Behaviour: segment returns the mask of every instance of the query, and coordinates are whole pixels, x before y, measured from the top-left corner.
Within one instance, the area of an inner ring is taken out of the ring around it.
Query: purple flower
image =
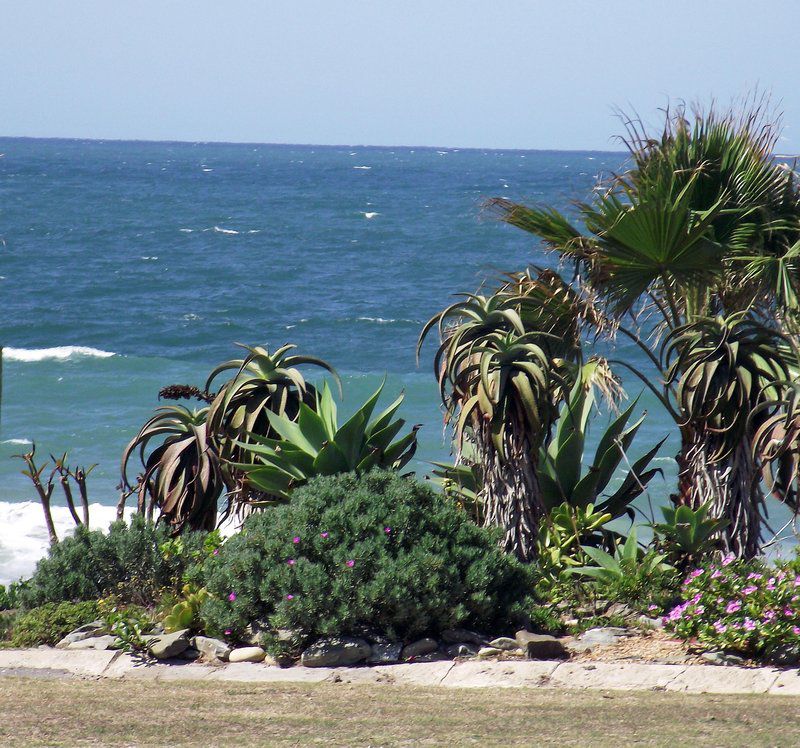
[[[763,578],[763,575],[759,573],[750,573],[746,576],[748,580],[759,580]]]
[[[654,604],[652,604],[648,606],[648,611],[653,611],[658,609],[658,606]]]
[[[701,593],[697,593],[691,598],[690,603],[694,605],[695,605],[700,602],[702,596]]]
[[[287,563],[289,566],[294,566],[296,562],[295,559],[289,559],[288,558]]]
[[[294,599],[294,595],[292,594],[287,594],[286,596],[286,600],[292,600]]]
[[[752,586],[750,586],[745,587],[742,591],[742,593],[746,595],[752,594],[752,593],[757,591],[758,587],[750,585]]]
[[[323,532],[319,534],[321,538],[325,539],[329,537],[329,533],[327,532]]]
[[[228,596],[228,600],[231,602],[235,601],[237,597],[235,593],[236,592],[231,592]]]
[[[793,611],[789,607],[785,607],[783,612],[785,616],[789,617],[794,615]]]
[[[767,583],[766,588],[771,591],[775,589],[775,579],[774,577],[769,579]]]
[[[301,540],[299,536],[295,536],[293,539],[293,543],[296,544],[300,543],[300,539]]]
[[[346,560],[346,565],[351,568],[354,566],[355,562],[354,560],[348,560],[347,562]]]
[[[728,615],[736,612],[740,610],[741,606],[741,602],[737,600],[735,601],[730,601],[727,606],[725,611]]]
[[[793,626],[792,630],[793,634],[798,635],[800,635],[800,627],[797,626]]]
[[[800,575],[797,575],[794,581],[794,586],[796,587],[800,586]]]
[[[722,634],[727,630],[727,626],[720,620],[718,620],[713,623],[713,626],[717,633]]]
[[[385,527],[384,530],[384,532],[388,534],[392,532],[391,527]]]
[[[735,555],[732,553],[727,553],[723,558],[721,562],[722,566],[727,566],[731,564],[735,559]]]
[[[711,578],[714,579],[722,577],[722,573],[717,569],[716,569],[711,573]]]
[[[691,572],[689,576],[691,578],[695,578],[703,574],[705,569],[699,568]]]
[[[752,631],[755,630],[756,626],[755,622],[748,618],[745,618],[744,625],[743,624],[744,629],[748,631]]]
[[[684,612],[688,606],[688,603],[683,603],[685,604],[675,606],[669,613],[667,617],[667,621],[672,622],[679,620],[683,617]]]
[[[218,556],[219,554],[219,549],[214,549],[213,554],[214,556]]]
[[[232,633],[231,629],[225,629],[224,634],[227,636],[231,634]]]
[[[772,621],[776,617],[776,613],[772,610],[768,610],[764,612],[763,619],[766,622]]]

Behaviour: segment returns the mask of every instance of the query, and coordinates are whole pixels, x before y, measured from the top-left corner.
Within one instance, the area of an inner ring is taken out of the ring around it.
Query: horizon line
[[[625,150],[609,150],[593,148],[540,148],[461,146],[423,145],[376,145],[364,143],[339,143],[331,144],[309,143],[211,140],[152,139],[146,138],[114,138],[55,136],[0,135],[0,140],[48,141],[65,142],[161,144],[198,145],[229,145],[285,147],[346,148],[395,149],[446,150],[451,152],[468,151],[519,152],[556,153],[570,152],[585,153],[612,154],[617,155],[627,153]]]

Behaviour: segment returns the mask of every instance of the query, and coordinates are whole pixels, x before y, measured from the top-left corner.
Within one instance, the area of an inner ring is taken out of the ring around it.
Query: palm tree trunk
[[[512,553],[520,560],[526,562],[534,559],[537,530],[545,513],[541,497],[533,452],[523,432],[507,427],[504,439],[505,460],[497,451],[491,439],[488,425],[483,425],[476,432],[479,452],[483,455],[480,463],[485,466],[483,486],[479,495],[484,507],[484,526],[499,526],[505,530],[501,545],[506,552]]]
[[[739,558],[752,558],[760,554],[762,537],[761,532],[764,508],[764,495],[757,477],[757,469],[752,458],[750,439],[745,437],[722,459],[714,460],[717,445],[713,434],[692,432],[684,435],[684,442],[677,458],[679,470],[679,495],[673,498],[676,504],[684,504],[696,509],[709,502],[709,517],[728,519],[728,525],[720,531],[719,538],[722,550],[735,554]]]

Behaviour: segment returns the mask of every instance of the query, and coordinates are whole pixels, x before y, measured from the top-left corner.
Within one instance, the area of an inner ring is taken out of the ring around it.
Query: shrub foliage
[[[13,625],[12,645],[16,647],[28,647],[43,644],[53,645],[76,628],[97,619],[99,610],[97,602],[89,601],[75,603],[49,603],[31,610],[17,618]]]
[[[211,599],[204,604],[202,614],[213,633],[240,637],[250,622],[259,621],[273,636],[280,629],[293,631],[293,644],[298,647],[319,636],[373,634],[401,641],[457,626],[498,627],[519,615],[532,583],[531,570],[499,550],[496,533],[477,527],[459,510],[428,486],[378,469],[362,477],[350,474],[317,478],[295,492],[291,503],[248,517],[241,532],[226,542],[219,554],[208,559],[204,568]]]

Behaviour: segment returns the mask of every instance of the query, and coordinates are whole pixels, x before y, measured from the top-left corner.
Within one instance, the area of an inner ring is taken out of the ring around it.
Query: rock
[[[616,627],[602,627],[589,629],[581,634],[577,639],[583,644],[593,646],[614,644],[624,637],[632,635],[630,631],[624,628]]]
[[[302,652],[300,664],[307,667],[333,667],[354,665],[365,660],[371,655],[372,648],[364,639],[345,637],[335,637],[319,640]]]
[[[449,629],[441,632],[441,637],[444,642],[448,644],[456,644],[465,643],[474,645],[478,647],[485,645],[488,641],[487,638],[468,630],[467,629]]]
[[[202,636],[194,636],[190,642],[191,646],[197,649],[205,659],[227,661],[232,648],[226,643],[218,639]]]
[[[499,649],[508,651],[517,649],[519,646],[517,640],[509,637],[500,637],[491,641],[488,646]]]
[[[192,661],[196,660],[200,658],[202,653],[194,647],[190,646],[179,655],[180,658],[185,660]]]
[[[797,665],[800,661],[800,647],[796,644],[785,643],[780,645],[771,651],[768,656],[770,661],[778,665],[787,666]],[[737,656],[728,654],[727,657],[735,657]],[[741,658],[737,658],[742,662]]]
[[[561,659],[569,657],[569,653],[562,641],[552,635],[535,634],[525,630],[517,631],[515,642],[523,651],[529,659],[539,660],[552,659]]]
[[[619,617],[625,619],[635,616],[635,612],[628,604],[616,602],[610,605],[606,610],[604,615],[608,617]]]
[[[241,662],[261,662],[265,660],[266,656],[265,650],[257,646],[237,648],[230,651],[228,657],[228,661],[232,663]]]
[[[429,654],[438,649],[438,643],[434,640],[430,638],[425,638],[406,645],[402,650],[402,659],[407,660]]]
[[[162,623],[161,622],[157,622],[151,627],[150,634],[157,636],[165,634],[166,632]]]
[[[468,643],[455,643],[457,644],[452,644],[447,647],[446,651],[449,657],[453,658],[460,657],[470,657],[476,655],[478,651],[478,648],[472,644]]]
[[[89,649],[96,650],[105,650],[114,648],[117,641],[116,637],[112,635],[103,635],[74,641],[65,648],[72,650],[85,650]]]
[[[101,620],[97,620],[79,627],[65,636],[56,644],[56,648],[63,649],[68,648],[70,644],[102,635],[106,632],[105,622]]]
[[[372,664],[392,664],[400,661],[402,649],[402,644],[398,643],[374,643],[371,648],[371,652],[366,662]]]
[[[480,648],[478,652],[478,657],[482,658],[496,656],[502,654],[503,650],[494,647],[486,646]]]
[[[701,653],[700,657],[705,661],[715,665],[730,666],[740,665],[744,663],[744,659],[740,656],[720,651],[709,651]]]
[[[151,655],[158,659],[167,659],[176,657],[186,650],[190,645],[188,633],[188,629],[184,629],[175,632],[156,636],[148,642],[148,649]]]
[[[663,629],[664,624],[662,618],[651,618],[642,614],[637,620],[637,623],[640,628],[649,629]]]
[[[432,652],[414,657],[413,663],[417,664],[422,663],[432,663],[451,659],[449,655],[443,650],[438,649]]]

